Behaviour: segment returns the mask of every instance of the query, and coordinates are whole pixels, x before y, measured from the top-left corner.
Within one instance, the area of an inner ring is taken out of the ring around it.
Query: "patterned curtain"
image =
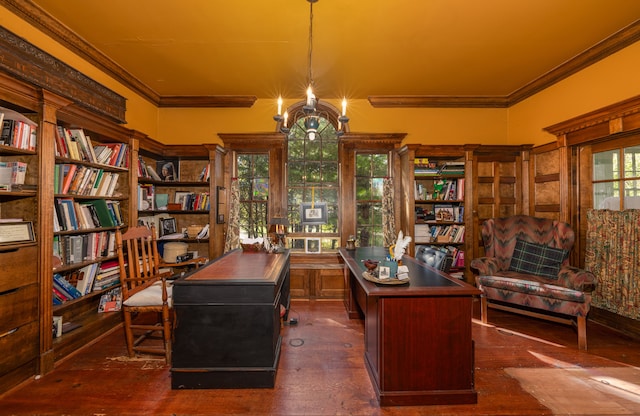
[[[393,197],[394,191],[393,182],[392,178],[386,177],[383,181],[382,215],[384,247],[387,247],[395,243],[397,239],[395,226],[394,201]]]
[[[224,251],[225,253],[232,250],[240,247],[239,234],[239,187],[237,178],[232,178],[231,185],[229,205],[229,215],[227,232]]]
[[[597,279],[596,289],[593,293],[592,305],[634,319],[640,319],[640,210],[629,210],[619,211],[590,209],[587,213],[587,242],[585,262],[585,268],[593,272]]]

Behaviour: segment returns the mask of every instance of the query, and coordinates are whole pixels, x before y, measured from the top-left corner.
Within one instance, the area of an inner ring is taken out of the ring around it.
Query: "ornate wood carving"
[[[64,63],[0,26],[0,70],[4,71],[17,78],[60,95],[71,100],[77,104],[118,123],[126,123],[125,117],[126,103],[125,98],[105,87]]]

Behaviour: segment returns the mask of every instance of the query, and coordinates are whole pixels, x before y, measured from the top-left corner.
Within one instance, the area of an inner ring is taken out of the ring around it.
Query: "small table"
[[[339,252],[346,265],[344,273],[346,294],[345,305],[351,319],[364,315],[365,325],[365,363],[376,394],[382,406],[460,404],[477,403],[477,394],[474,388],[474,348],[472,338],[472,307],[473,297],[481,293],[478,289],[464,282],[454,278],[408,256],[403,256],[403,264],[409,268],[410,283],[405,285],[381,285],[365,280],[361,274],[366,270],[362,261],[368,259],[382,260],[389,251],[383,247],[366,247],[353,250],[341,248]]]
[[[290,264],[289,251],[277,254],[236,250],[175,281],[173,285],[173,300],[176,317],[172,354],[171,383],[173,389],[246,388],[265,388],[274,387],[281,346],[280,323],[281,304],[288,310],[289,306],[289,276]]]

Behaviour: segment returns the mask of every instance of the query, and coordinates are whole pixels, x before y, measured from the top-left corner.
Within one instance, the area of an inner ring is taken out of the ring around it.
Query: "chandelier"
[[[318,109],[318,99],[313,92],[314,81],[312,71],[313,35],[313,4],[319,0],[307,0],[310,5],[309,41],[308,50],[308,87],[306,93],[306,103],[290,117],[287,111],[282,113],[283,99],[279,97],[277,103],[277,114],[273,117],[280,127],[280,132],[288,135],[296,128],[301,129],[304,133],[304,137],[312,141],[323,133],[331,125],[329,114],[325,111]],[[337,119],[337,127],[334,132],[338,136],[344,135],[345,127],[349,120],[346,114],[347,100],[343,97],[341,112]],[[320,123],[323,118],[330,122],[324,123]],[[292,125],[287,124],[291,118]]]

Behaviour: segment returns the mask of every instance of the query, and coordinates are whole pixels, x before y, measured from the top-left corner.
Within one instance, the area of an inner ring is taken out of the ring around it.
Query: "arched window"
[[[289,245],[293,250],[302,250],[312,252],[336,251],[340,242],[340,218],[339,207],[340,181],[338,121],[338,111],[333,106],[323,103],[317,103],[317,111],[312,115],[304,113],[302,102],[289,108],[288,113],[293,115],[290,125],[287,140],[287,216],[290,224]]]

